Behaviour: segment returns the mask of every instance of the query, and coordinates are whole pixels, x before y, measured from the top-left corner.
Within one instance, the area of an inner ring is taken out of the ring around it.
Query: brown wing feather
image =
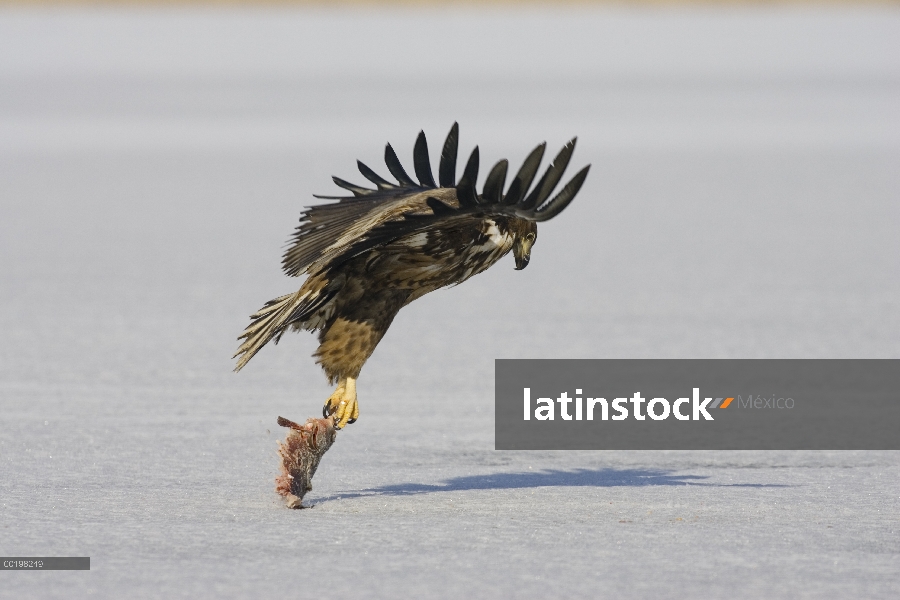
[[[291,245],[284,254],[282,262],[284,271],[291,276],[298,276],[333,246],[336,240],[344,239],[348,233],[358,235],[366,230],[366,226],[376,226],[398,209],[402,211],[404,205],[410,197],[415,197],[415,193],[408,190],[396,190],[391,192],[358,198],[345,198],[336,203],[308,207],[301,216],[300,222],[291,239]]]
[[[422,184],[416,184],[407,174],[390,145],[386,146],[385,159],[389,170],[398,180],[398,184],[391,183],[358,161],[360,172],[370,181],[376,184],[376,189],[368,189],[337,178],[332,178],[337,185],[353,193],[353,197],[319,196],[339,201],[335,203],[306,208],[283,259],[283,269],[291,276],[315,272],[351,258],[385,243],[439,224],[446,218],[465,214],[476,219],[486,215],[502,215],[535,221],[548,220],[563,210],[576,195],[587,175],[589,166],[581,170],[555,198],[547,199],[563,175],[575,146],[575,138],[563,147],[533,190],[525,197],[543,154],[543,143],[529,155],[506,196],[502,195],[506,173],[504,161],[498,163],[485,184],[485,194],[478,195],[475,188],[479,159],[478,147],[473,151],[458,186],[455,177],[459,130],[455,122],[444,145],[440,167],[441,188],[436,188],[430,173],[427,145],[421,131],[414,150],[416,169]]]

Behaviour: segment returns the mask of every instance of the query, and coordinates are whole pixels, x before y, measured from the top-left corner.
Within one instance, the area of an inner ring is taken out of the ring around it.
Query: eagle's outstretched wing
[[[377,188],[365,188],[334,177],[335,184],[353,193],[350,197],[318,196],[338,202],[307,208],[283,258],[283,268],[290,276],[309,275],[299,291],[272,300],[251,317],[252,321],[240,337],[243,341],[234,357],[239,357],[236,370],[240,369],[270,340],[277,342],[287,328],[320,329],[326,326],[333,302],[352,278],[361,275],[345,273],[347,261],[369,252],[399,252],[429,258],[437,269],[437,288],[461,281],[491,264],[497,258],[490,249],[481,261],[464,253],[480,235],[480,227],[493,216],[513,217],[533,221],[546,221],[559,213],[572,201],[586,178],[590,165],[583,168],[550,200],[551,194],[562,178],[575,146],[575,138],[566,144],[532,188],[546,145],[541,143],[527,157],[504,194],[508,160],[501,160],[490,170],[480,194],[475,190],[480,161],[478,146],[474,149],[457,183],[456,176],[459,127],[455,122],[443,146],[436,184],[432,173],[425,136],[421,131],[414,146],[414,168],[418,184],[407,173],[389,143],[385,149],[385,163],[398,184],[385,180],[362,162],[358,162],[359,171]],[[463,271],[454,272],[450,255],[460,259],[471,258],[474,264],[459,265]],[[376,275],[383,278],[402,277],[401,271]]]
[[[363,188],[333,176],[337,185],[353,193],[351,197],[317,196],[339,202],[311,207],[304,212],[283,259],[283,267],[288,276],[319,272],[338,265],[371,249],[425,229],[439,227],[442,222],[456,222],[465,217],[478,217],[493,214],[513,216],[533,221],[546,221],[561,212],[574,198],[587,176],[590,165],[583,168],[549,201],[550,195],[561,180],[577,142],[574,138],[561,150],[543,175],[532,188],[546,145],[541,143],[527,157],[504,195],[508,164],[504,158],[495,165],[487,177],[481,194],[477,194],[476,183],[479,167],[479,148],[475,146],[458,183],[456,178],[459,126],[454,122],[443,146],[438,173],[439,185],[434,182],[425,134],[420,131],[414,147],[414,167],[418,184],[407,174],[390,144],[385,147],[385,163],[398,184],[387,181],[359,160],[358,167],[363,176],[376,185],[376,189]]]

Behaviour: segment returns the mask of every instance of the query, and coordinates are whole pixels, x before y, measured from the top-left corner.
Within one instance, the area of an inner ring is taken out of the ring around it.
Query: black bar
[[[0,557],[0,570],[90,570],[90,557]]]

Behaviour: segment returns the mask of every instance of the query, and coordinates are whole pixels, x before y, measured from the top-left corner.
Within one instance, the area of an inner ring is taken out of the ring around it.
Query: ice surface
[[[894,452],[503,452],[493,451],[493,362],[494,358],[639,357],[900,358],[900,17],[895,9],[766,9],[442,10],[12,10],[0,16],[0,556],[90,555],[91,572],[3,572],[0,598],[196,598],[300,596],[309,584],[336,597],[499,598],[895,598],[900,596],[900,456]],[[322,462],[304,511],[285,510],[275,493],[277,414],[300,422],[318,413],[330,390],[312,360],[313,335],[292,335],[260,354],[237,376],[230,358],[250,312],[298,285],[280,274],[279,253],[312,193],[333,193],[332,174],[356,181],[355,158],[376,166],[388,139],[408,166],[416,133],[424,127],[434,152],[454,119],[461,123],[463,151],[478,143],[485,163],[507,156],[515,164],[542,139],[554,148],[579,135],[573,166],[594,164],[582,193],[563,215],[542,227],[528,270],[514,272],[511,258],[464,285],[428,296],[402,311],[359,380],[361,419],[346,430]]]

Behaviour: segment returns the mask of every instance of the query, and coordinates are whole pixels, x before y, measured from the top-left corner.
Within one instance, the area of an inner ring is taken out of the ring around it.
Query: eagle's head
[[[522,219],[515,219],[514,231],[515,237],[513,245],[513,252],[516,266],[515,270],[522,270],[529,264],[531,249],[536,240],[537,230],[537,226],[536,222]]]

